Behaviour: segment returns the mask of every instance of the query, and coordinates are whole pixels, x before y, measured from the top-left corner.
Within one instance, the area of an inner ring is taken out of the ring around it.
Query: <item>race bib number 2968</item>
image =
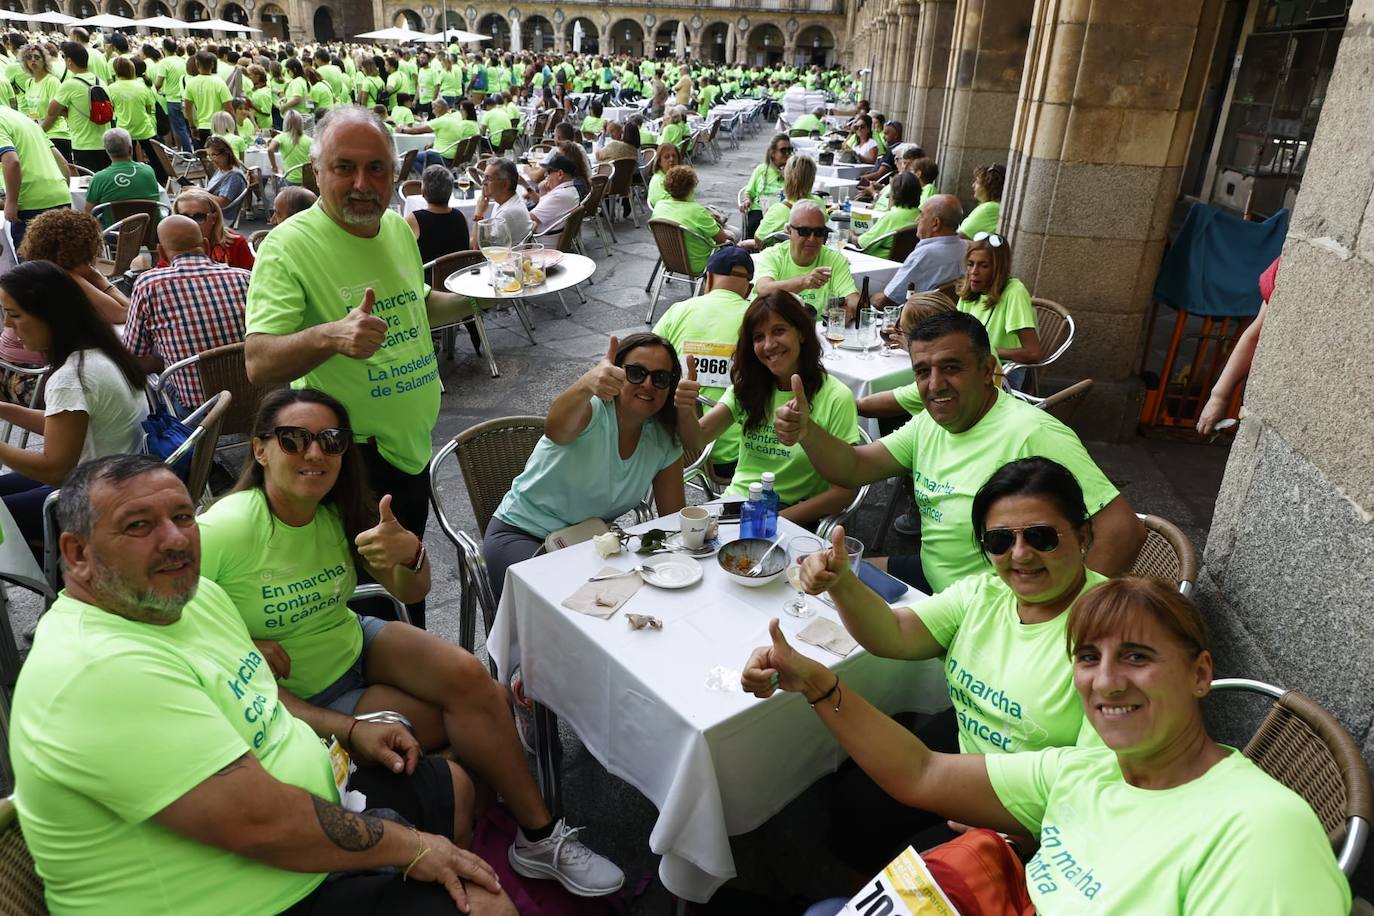
[[[696,356],[697,380],[704,387],[726,388],[731,384],[730,375],[735,349],[735,344],[688,340],[683,342],[682,357],[685,366],[688,356]]]

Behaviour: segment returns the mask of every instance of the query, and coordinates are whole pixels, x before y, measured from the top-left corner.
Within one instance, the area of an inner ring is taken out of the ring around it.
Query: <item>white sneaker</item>
[[[529,842],[519,830],[508,854],[509,863],[517,873],[529,878],[558,880],[571,894],[584,897],[597,897],[613,893],[623,887],[624,875],[621,869],[604,857],[592,851],[576,838],[582,828],[569,827],[561,817],[555,822],[551,836],[536,842]]]

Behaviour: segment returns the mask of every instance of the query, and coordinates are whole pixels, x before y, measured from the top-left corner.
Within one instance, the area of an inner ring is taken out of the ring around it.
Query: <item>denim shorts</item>
[[[357,659],[334,683],[307,700],[313,705],[328,708],[351,716],[363,694],[370,685],[364,675],[365,661],[371,642],[388,622],[374,617],[357,615],[363,634],[363,644]]]

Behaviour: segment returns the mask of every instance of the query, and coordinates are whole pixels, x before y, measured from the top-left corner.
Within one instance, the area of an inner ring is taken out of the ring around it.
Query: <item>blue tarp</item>
[[[1282,208],[1265,222],[1252,222],[1211,206],[1198,203],[1190,209],[1178,237],[1164,257],[1154,291],[1155,299],[1183,312],[1212,317],[1250,317],[1257,314],[1261,305],[1258,277],[1281,253],[1289,222],[1290,211]]]

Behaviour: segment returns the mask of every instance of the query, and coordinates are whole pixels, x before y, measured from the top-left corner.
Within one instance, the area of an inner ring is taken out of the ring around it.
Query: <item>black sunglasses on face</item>
[[[1044,553],[1053,552],[1059,545],[1060,539],[1059,532],[1052,525],[1029,525],[1023,528],[996,528],[985,531],[981,539],[981,546],[986,553],[992,556],[1000,556],[1011,550],[1015,543],[1017,534],[1020,533],[1029,547],[1033,550]]]
[[[352,441],[352,433],[351,429],[325,428],[316,433],[302,427],[292,426],[278,426],[271,431],[260,435],[261,439],[275,438],[282,451],[290,455],[302,454],[307,451],[312,443],[317,441],[323,454],[334,456],[339,455],[346,451]]]
[[[810,237],[816,237],[824,241],[830,237],[832,230],[828,227],[799,227],[792,224],[789,228],[803,238]]]
[[[201,212],[199,213],[190,213],[180,214],[192,219],[193,220],[198,223],[202,223],[211,217],[208,212]]]
[[[627,380],[632,384],[639,385],[647,378],[651,379],[653,386],[658,389],[665,390],[669,388],[672,382],[672,374],[669,370],[657,369],[651,371],[640,365],[627,363],[623,367],[625,371]]]

